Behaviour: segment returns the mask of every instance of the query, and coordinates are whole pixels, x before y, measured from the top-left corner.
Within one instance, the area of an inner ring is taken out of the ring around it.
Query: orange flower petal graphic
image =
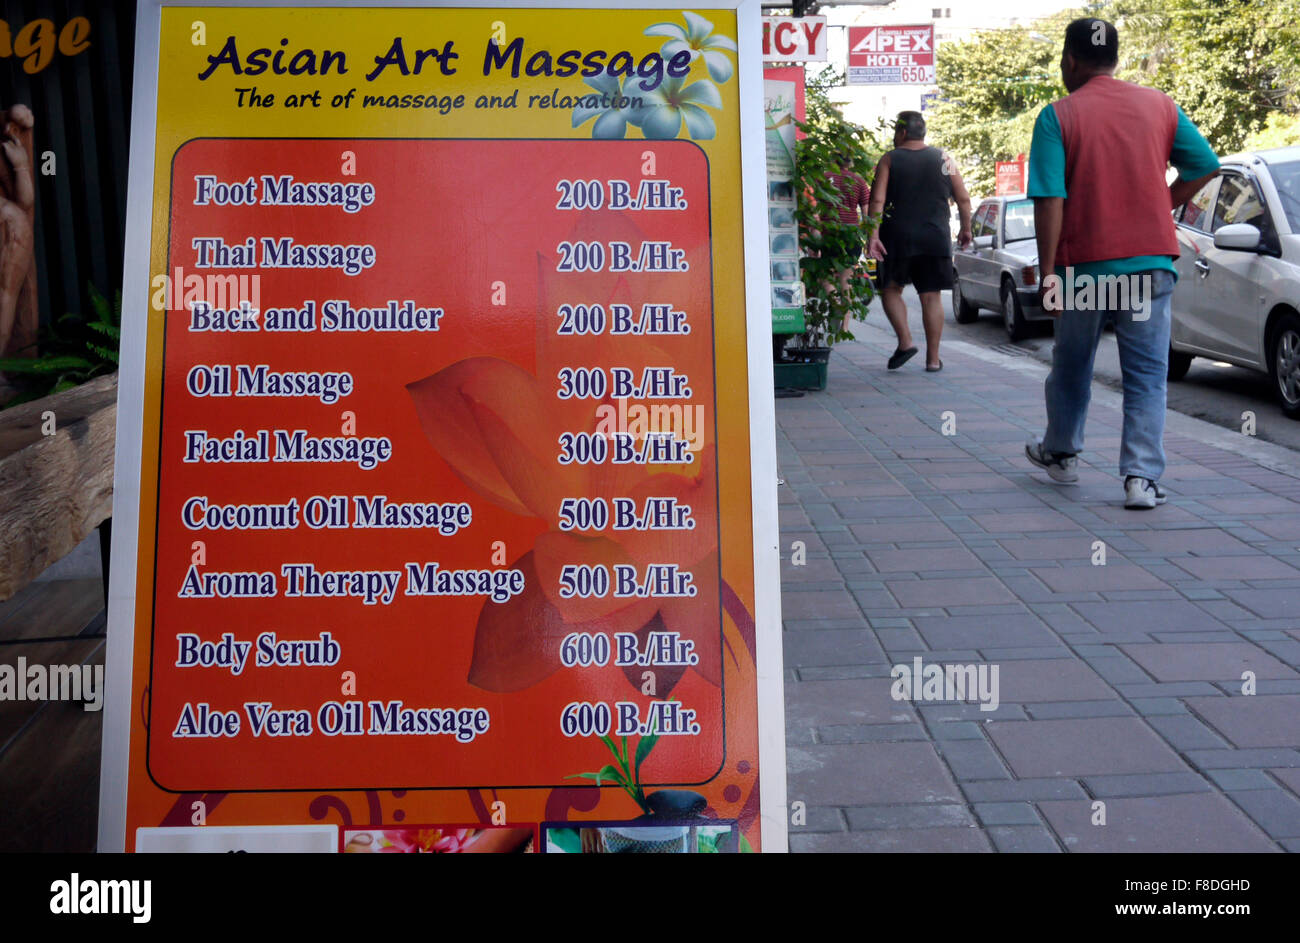
[[[503,604],[485,603],[478,620],[468,681],[475,686],[498,693],[519,691],[540,682],[560,668],[559,648],[564,637],[572,629],[542,592],[534,563],[534,556],[531,551],[514,564],[525,576],[525,591]]]
[[[499,375],[514,371],[527,377],[521,369],[494,358],[473,358],[455,363],[430,376],[407,385],[423,430],[432,447],[465,483],[495,503],[517,514],[526,515],[530,512],[502,475],[481,434],[473,409],[473,400],[464,395],[463,388],[484,373]]]

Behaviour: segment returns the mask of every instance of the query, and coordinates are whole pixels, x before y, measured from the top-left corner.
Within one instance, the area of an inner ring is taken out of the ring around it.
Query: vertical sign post
[[[800,269],[800,258],[795,210],[799,195],[795,191],[795,153],[798,121],[804,121],[804,74],[801,66],[764,69],[764,103],[772,304],[772,328],[774,334],[801,333],[804,329],[804,293]]]
[[[759,13],[755,0],[684,11],[662,3],[378,4],[187,4],[145,0],[139,20],[124,318],[100,843],[101,850],[784,850],[785,839],[774,445],[759,58]]]

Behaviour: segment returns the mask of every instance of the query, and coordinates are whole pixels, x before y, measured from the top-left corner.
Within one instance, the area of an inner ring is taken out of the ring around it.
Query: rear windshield
[[[1283,208],[1293,233],[1300,233],[1300,161],[1289,162],[1269,165],[1270,170]]]
[[[1035,238],[1035,234],[1033,201],[1029,199],[1007,203],[1005,213],[1005,242]]]

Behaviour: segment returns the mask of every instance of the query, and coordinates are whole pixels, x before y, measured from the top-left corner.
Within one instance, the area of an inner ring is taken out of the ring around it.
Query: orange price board
[[[770,377],[759,77],[734,53],[758,27],[757,3],[703,10],[482,6],[187,6],[156,1],[141,11],[138,59],[154,71],[136,90],[120,416],[100,844],[104,850],[741,851],[784,848],[784,786]]]

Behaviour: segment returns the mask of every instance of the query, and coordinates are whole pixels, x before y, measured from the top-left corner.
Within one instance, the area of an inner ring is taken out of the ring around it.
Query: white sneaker
[[[1043,449],[1040,441],[1032,438],[1026,443],[1025,450],[1026,457],[1034,464],[1046,470],[1051,478],[1060,483],[1070,484],[1077,483],[1079,479],[1077,468],[1078,462],[1077,456],[1068,453],[1050,452]]]
[[[1128,476],[1125,480],[1125,507],[1129,509],[1151,509],[1166,502],[1168,496],[1156,483],[1148,479],[1137,476]]]

